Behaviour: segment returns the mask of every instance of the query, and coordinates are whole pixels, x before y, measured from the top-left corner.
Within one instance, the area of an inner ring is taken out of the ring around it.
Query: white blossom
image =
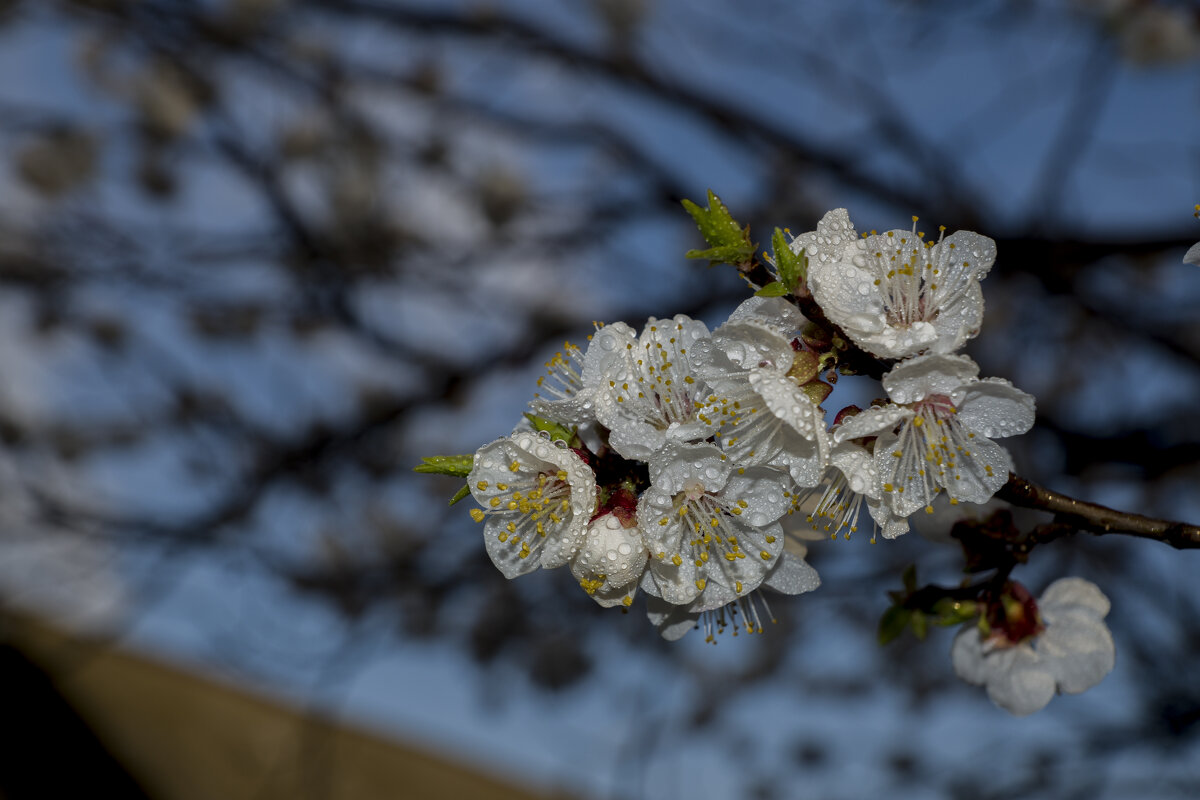
[[[510,437],[494,441],[477,451],[467,480],[472,495],[483,508],[470,510],[475,521],[485,521],[484,534],[487,552],[500,571],[510,579],[541,567],[554,568],[566,565],[584,542],[589,522],[597,504],[597,485],[592,471],[577,454],[533,432],[519,431]]]
[[[755,590],[779,558],[785,539],[778,521],[790,506],[787,475],[767,467],[735,467],[719,449],[711,444],[689,445],[671,442],[650,463],[651,486],[642,493],[636,515],[652,557],[641,588],[673,605],[690,606],[697,613],[716,608]]]
[[[539,377],[537,383],[539,390],[529,405],[535,415],[568,425],[584,425],[595,420],[594,397],[606,367],[625,353],[626,347],[636,342],[636,333],[621,321],[608,325],[598,324],[596,332],[588,337],[589,345],[585,352],[569,342],[546,363],[547,375]]]
[[[570,562],[571,572],[586,592],[604,608],[620,604],[627,607],[631,605],[649,555],[636,519],[624,519],[616,513],[606,513],[595,518],[588,527],[585,540]]]
[[[1115,660],[1115,648],[1111,633],[1103,621],[1110,608],[1110,602],[1094,584],[1079,578],[1063,578],[1051,584],[1036,602],[1037,632],[1018,641],[1011,641],[1002,630],[984,638],[977,626],[968,626],[959,633],[952,648],[952,660],[956,673],[968,683],[985,686],[992,701],[1016,715],[1023,716],[1044,708],[1056,692],[1079,693],[1097,684],[1112,670]]]
[[[606,326],[594,337],[587,358],[596,358],[602,376],[595,394],[596,419],[609,430],[609,445],[624,458],[648,461],[669,441],[699,441],[711,436],[713,426],[699,419],[697,401],[707,394],[707,387],[693,375],[690,350],[697,341],[709,337],[705,324],[677,314],[672,320],[649,319],[641,335],[635,340],[630,329],[624,326],[611,335],[599,336],[615,326]]]
[[[813,486],[819,481],[828,457],[828,444],[822,411],[803,391],[792,373],[795,354],[789,337],[804,320],[791,304],[779,298],[753,298],[743,303],[726,322],[714,331],[710,339],[697,341],[693,360],[696,372],[713,390],[698,403],[697,418],[716,427],[715,440],[734,461],[745,465],[765,464],[787,470],[799,487]]]
[[[843,533],[847,539],[859,530],[861,511],[865,505],[874,527],[890,540],[906,533],[910,527],[906,519],[893,513],[890,504],[884,501],[882,488],[872,452],[865,440],[853,438],[855,431],[844,424],[834,428],[834,443],[828,468],[821,484],[798,498],[798,506],[807,510],[806,520],[814,530],[822,530],[834,538]]]
[[[659,597],[649,596],[647,602],[648,617],[667,641],[675,641],[697,626],[704,630],[706,641],[711,641],[728,626],[733,626],[735,636],[739,627],[750,633],[763,633],[763,620],[775,621],[763,591],[769,589],[781,594],[794,595],[811,591],[819,587],[820,579],[816,571],[801,556],[785,551],[764,578],[758,591],[740,597],[730,594],[728,601],[715,608],[704,608],[713,601],[711,597],[700,598],[685,606],[671,604]]]
[[[845,208],[827,212],[815,231],[797,236],[790,245],[796,252],[803,248],[808,258],[808,287],[828,318],[864,350],[883,358],[906,358],[922,352],[949,353],[958,349],[965,341],[977,335],[982,321],[983,299],[979,281],[985,277],[996,257],[995,241],[970,231],[962,231],[927,242],[917,230],[915,217],[913,231],[894,230],[859,238]]]
[[[862,412],[848,421],[854,436],[877,435],[873,457],[883,492],[889,495],[894,513],[905,518],[918,509],[930,510],[933,499],[943,488],[953,502],[985,503],[1007,481],[1012,463],[1007,451],[990,439],[1024,433],[1032,426],[1036,409],[1033,397],[999,378],[977,379],[978,366],[966,356],[928,355],[901,362],[881,380],[893,404]]]
[[[1200,266],[1200,242],[1199,242],[1189,248],[1184,257],[1183,261],[1186,263]]]
[[[591,411],[590,405],[585,411],[584,404],[589,399],[596,380],[585,388],[584,373],[584,355],[578,346],[565,341],[563,351],[559,351],[545,364],[548,374],[537,379],[538,391],[529,405],[533,413],[540,417],[567,424],[578,425],[587,420]]]

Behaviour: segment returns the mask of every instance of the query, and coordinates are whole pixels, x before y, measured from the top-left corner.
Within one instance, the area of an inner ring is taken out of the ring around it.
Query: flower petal
[[[1115,662],[1115,646],[1111,633],[1106,625],[1085,611],[1078,610],[1059,615],[1035,641],[1035,649],[1051,669],[1060,690],[1066,693],[1079,693],[1097,684],[1113,669]]]
[[[909,522],[907,518],[895,516],[889,503],[869,498],[867,502],[868,511],[875,522],[879,527],[882,536],[887,539],[894,539],[908,532],[910,528]]]
[[[939,278],[949,291],[952,283],[969,278],[977,282],[985,278],[995,261],[997,254],[996,242],[990,238],[971,231],[956,231],[937,245],[938,253],[937,264],[940,273]]]
[[[768,465],[786,470],[798,488],[810,488],[819,484],[825,472],[829,447],[824,430],[818,430],[818,441],[810,441],[794,431],[786,430],[781,432],[781,451],[769,461]]]
[[[880,380],[893,403],[904,404],[916,403],[930,395],[940,394],[949,396],[955,389],[977,377],[979,368],[969,357],[958,355],[931,354],[913,358],[900,363]]]
[[[1018,716],[1025,716],[1045,707],[1054,696],[1056,689],[1056,678],[1027,646],[1019,645],[1007,650],[989,654],[988,661],[998,660],[997,668],[993,668],[987,684],[988,695],[995,704]]]
[[[899,436],[888,431],[878,437],[873,458],[878,482],[883,491],[882,500],[890,505],[894,514],[904,518],[929,505],[940,490],[931,478],[913,472],[916,467],[925,468],[926,462],[922,459],[896,458],[894,454],[902,441],[913,442],[918,439],[912,432],[911,423],[905,423]],[[919,444],[909,444],[919,453],[924,453],[924,448]]]
[[[792,303],[780,297],[773,298],[753,296],[740,304],[730,316],[725,324],[748,321],[767,326],[782,336],[788,337],[801,327],[806,321],[804,317]]]
[[[777,470],[766,467],[742,467],[730,474],[724,487],[717,495],[717,500],[728,508],[740,507],[740,518],[753,527],[767,526],[786,514],[791,505],[790,500],[784,495],[785,475]]]
[[[933,324],[937,332],[937,340],[931,349],[934,353],[950,354],[959,349],[965,341],[978,335],[982,322],[984,303],[982,290],[978,282],[973,281],[963,289],[961,295],[939,303],[940,307]]]
[[[615,362],[632,363],[632,351],[637,345],[636,332],[624,322],[614,322],[599,328],[592,334],[588,348],[584,355],[583,374],[585,386],[596,386],[600,384],[601,376],[607,371],[611,371],[611,365]]]
[[[877,468],[870,452],[864,446],[857,444],[850,439],[835,446],[831,452],[830,463],[844,474],[849,490],[877,500],[881,497],[881,491]]]
[[[1052,620],[1057,611],[1070,607],[1078,607],[1090,611],[1097,619],[1101,619],[1107,615],[1110,609],[1110,601],[1094,583],[1078,577],[1068,577],[1057,580],[1048,586],[1038,599],[1038,605],[1043,614]]]
[[[1184,257],[1183,262],[1200,266],[1200,243],[1197,243],[1189,248]]]
[[[790,244],[793,250],[805,249],[809,261],[808,284],[813,296],[829,318],[857,342],[861,336],[881,333],[887,329],[883,299],[865,260],[866,247],[858,236],[845,209],[836,209],[827,213],[818,224],[816,231],[799,236]]]
[[[728,460],[716,446],[709,444],[684,444],[669,440],[649,462],[649,477],[656,490],[672,495],[682,492],[688,484],[697,483],[707,491],[715,493],[723,488],[729,478],[732,467]]]
[[[953,667],[957,675],[966,682],[975,685],[984,685],[988,679],[989,671],[985,668],[983,648],[978,628],[971,624],[962,628],[953,642],[951,654]]]
[[[690,612],[686,606],[674,605],[656,597],[651,596],[647,600],[647,613],[651,623],[657,627],[662,637],[668,641],[677,641],[695,627],[700,616],[699,612]]]
[[[770,412],[806,439],[816,441],[820,435],[824,433],[824,417],[820,410],[796,384],[785,375],[765,370],[756,369],[750,373],[749,382],[751,386],[762,398]]]
[[[815,590],[820,586],[821,582],[818,572],[801,557],[785,552],[781,556],[774,567],[762,581],[762,586],[770,588],[783,594],[796,595]]]
[[[485,521],[484,534],[485,550],[495,565],[508,580],[531,572],[542,566],[538,549],[523,551],[518,540],[507,535],[504,521],[497,517],[490,517]],[[502,535],[505,541],[500,541]]]
[[[959,423],[989,438],[1005,437],[1024,433],[1032,427],[1035,416],[1035,401],[1033,396],[1013,387],[1011,383],[1001,378],[989,378],[960,386],[951,393],[951,400],[957,409]]]
[[[880,407],[873,407],[847,418],[832,431],[833,441],[838,444],[854,439],[878,435],[883,432],[892,430],[902,420],[910,419],[914,414],[912,410],[892,404]]]
[[[981,504],[986,502],[1007,482],[1012,466],[1011,457],[1003,447],[985,438],[977,436],[969,440],[971,449],[960,454],[953,467],[947,467],[939,478],[949,497],[960,502]]]
[[[789,339],[762,323],[746,320],[722,325],[713,333],[712,342],[735,364],[742,369],[758,367],[785,373],[791,366],[794,354]]]

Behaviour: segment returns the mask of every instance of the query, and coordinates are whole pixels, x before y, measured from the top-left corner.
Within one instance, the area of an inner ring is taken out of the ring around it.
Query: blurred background
[[[662,643],[638,602],[629,614],[597,608],[562,569],[507,582],[489,562],[465,506],[446,506],[460,481],[411,473],[422,455],[468,453],[511,429],[561,341],[583,342],[593,322],[688,314],[717,325],[748,293],[733,273],[684,259],[702,241],[678,201],[715,190],[761,242],[775,225],[810,231],[826,209],[845,205],[860,229],[946,225],[995,237],[1000,257],[985,284],[985,328],[968,349],[987,375],[1004,376],[1039,399],[1036,429],[1006,444],[1026,478],[1118,508],[1200,523],[1200,269],[1180,263],[1200,230],[1200,6],[1191,0],[776,0],[399,1],[373,0],[3,0],[0,9],[0,622],[6,712],[0,797],[51,797],[72,773],[130,796],[175,797],[982,798],[1183,798],[1200,796],[1200,556],[1148,542],[1079,536],[1042,548],[1015,576],[1037,593],[1056,576],[1088,577],[1112,597],[1118,667],[1099,687],[1017,721],[952,674],[949,630],[877,647],[874,628],[905,565],[917,563],[922,581],[957,582],[962,554],[914,534],[872,546],[863,538],[810,547],[823,587],[770,605],[779,621],[763,635]],[[22,753],[54,750],[52,771]],[[878,392],[846,379],[843,398]]]

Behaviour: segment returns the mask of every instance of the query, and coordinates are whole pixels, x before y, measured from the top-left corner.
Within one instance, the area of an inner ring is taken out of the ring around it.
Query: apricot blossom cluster
[[[826,213],[813,231],[785,240],[778,231],[775,255],[764,259],[777,281],[758,290],[715,329],[685,315],[647,320],[639,331],[622,322],[598,326],[585,349],[569,344],[550,361],[529,410],[511,435],[482,446],[470,461],[467,487],[479,505],[470,515],[484,525],[485,547],[494,563],[509,579],[542,568],[568,567],[582,589],[602,606],[631,606],[639,592],[646,594],[648,615],[666,639],[677,639],[699,623],[709,638],[729,624],[757,633],[771,614],[761,589],[795,595],[816,589],[821,581],[782,522],[793,513],[831,537],[849,536],[863,524],[886,539],[907,533],[911,514],[931,511],[935,497],[945,492],[951,503],[985,503],[1007,482],[1013,461],[996,439],[1026,432],[1034,422],[1034,399],[1001,378],[980,378],[977,364],[957,351],[981,329],[983,310],[982,281],[997,257],[993,240],[966,230],[929,240],[915,228],[858,235],[844,208]],[[851,348],[885,366],[882,398],[865,410],[851,406],[829,415],[823,406]],[[955,646],[956,664],[967,679],[993,686],[993,698],[1009,698],[992,651],[1033,641],[1041,627],[1005,641],[966,629]],[[824,319],[808,321],[797,308],[801,298],[814,301]],[[716,237],[741,234],[735,226],[712,224]],[[1073,677],[1061,679],[1069,692],[1083,685]],[[1054,681],[1036,681],[1039,693]]]

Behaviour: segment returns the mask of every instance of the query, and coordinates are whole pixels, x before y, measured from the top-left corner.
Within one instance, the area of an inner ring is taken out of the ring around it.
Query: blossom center
[[[1018,645],[1035,637],[1045,629],[1040,617],[1036,601],[1024,586],[1015,582],[1009,582],[1001,596],[988,605],[987,614],[987,621],[992,632],[986,641],[991,649],[1002,649]]]

